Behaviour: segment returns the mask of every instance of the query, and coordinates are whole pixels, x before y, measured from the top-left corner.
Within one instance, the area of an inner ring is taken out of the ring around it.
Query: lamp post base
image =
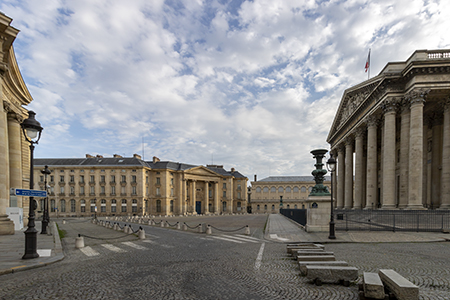
[[[333,221],[331,222],[330,223],[329,231],[329,235],[328,239],[336,239],[335,232],[335,225]]]
[[[48,223],[49,223],[47,219],[44,219],[42,222],[42,227],[41,234],[47,234],[47,229]]]
[[[22,258],[23,259],[30,259],[37,258],[40,256],[37,252],[37,230],[33,227],[34,228],[29,228],[24,232],[25,234],[25,253]]]

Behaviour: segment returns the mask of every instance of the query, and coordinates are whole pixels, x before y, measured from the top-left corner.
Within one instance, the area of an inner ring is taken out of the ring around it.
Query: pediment
[[[201,176],[219,176],[221,175],[217,173],[210,170],[205,167],[201,166],[200,166],[193,168],[186,171],[185,170],[185,174]]]

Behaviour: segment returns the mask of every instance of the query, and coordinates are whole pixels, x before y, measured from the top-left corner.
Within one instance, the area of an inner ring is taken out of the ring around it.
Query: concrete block
[[[415,285],[399,274],[393,270],[389,269],[379,269],[379,275],[382,281],[388,288],[397,298],[399,300],[419,300],[419,288]]]
[[[298,250],[296,253],[297,256],[315,255],[317,256],[320,255],[334,255],[334,252],[324,251],[312,251],[302,250]]]
[[[336,260],[334,255],[323,255],[317,256],[310,255],[306,256],[298,256],[297,259],[299,262],[302,261],[334,261]]]
[[[301,275],[305,276],[307,273],[306,265],[317,266],[348,266],[348,263],[345,261],[300,261],[298,262]]]
[[[358,279],[358,269],[354,267],[342,266],[311,266],[306,266],[307,270],[307,279],[314,281],[316,285],[321,285],[322,282],[333,283],[343,281],[344,285],[348,285],[350,281],[354,281]]]
[[[385,297],[384,287],[379,275],[376,273],[363,272],[363,284],[364,296],[368,298],[379,299],[384,299]]]

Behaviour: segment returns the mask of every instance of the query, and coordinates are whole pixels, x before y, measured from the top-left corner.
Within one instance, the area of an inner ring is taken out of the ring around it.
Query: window
[[[54,199],[53,198],[50,202],[50,210],[51,212],[55,212],[55,207],[56,207],[55,203],[56,204]]]
[[[90,212],[95,212],[96,201],[95,200],[91,200],[90,205]]]
[[[101,201],[101,212],[106,212],[106,201],[107,200],[103,199]]]
[[[237,202],[237,211],[241,211],[241,202]]]
[[[137,194],[136,191],[136,186],[132,186],[132,195],[136,195]]]
[[[100,171],[104,173],[106,171],[103,169]]]
[[[113,199],[111,201],[111,212],[114,212],[115,214],[116,210],[116,201],[117,200]]]
[[[40,178],[40,182],[44,182],[44,176],[41,175]]]
[[[290,187],[286,187],[286,192],[289,193],[291,192],[291,188]]]
[[[172,212],[173,214],[174,208],[174,202],[172,199],[170,202],[170,212]]]
[[[299,191],[299,189],[296,185],[293,189],[294,194],[295,193],[298,193]]]
[[[62,212],[66,212],[66,204],[65,200],[61,200],[60,203],[60,211]]]
[[[64,186],[61,186],[60,189],[60,194],[64,194],[65,193]]]
[[[70,170],[71,174],[72,173],[76,172],[74,170]]]
[[[275,210],[275,205],[272,205],[272,210]]]
[[[133,213],[137,212],[137,201],[138,200],[134,199],[132,201],[132,212],[135,212]]]
[[[84,175],[81,175],[80,178],[80,183],[84,183],[85,182],[84,179]]]
[[[80,208],[81,212],[85,212],[85,200],[81,200],[80,203]]]
[[[111,195],[115,195],[116,191],[115,193],[115,186],[111,186]]]
[[[122,199],[121,210],[122,212],[126,212],[127,210],[127,201],[126,199]]]
[[[94,183],[95,181],[95,177],[96,176],[92,175],[90,177],[90,183]]]
[[[156,203],[156,210],[157,212],[161,212],[161,200],[157,200]]]
[[[85,191],[84,186],[80,186],[80,195],[84,195],[85,193]]]
[[[156,179],[156,185],[160,185],[161,183],[160,184],[160,179],[158,176]]]
[[[100,193],[103,194],[105,194],[105,188],[106,187],[102,186],[99,188],[101,189]]]
[[[121,182],[124,183],[126,182],[126,175],[121,175]]]
[[[279,193],[283,193],[284,191],[283,187],[279,187],[278,190]]]
[[[111,175],[111,183],[115,183],[115,175]]]
[[[95,186],[91,186],[90,189],[90,193],[91,195],[95,195]]]
[[[132,183],[136,183],[136,175],[132,175],[132,180],[131,181]]]
[[[260,209],[260,205],[257,205],[257,209],[259,212]]]
[[[228,188],[226,187],[226,183],[223,183],[223,189],[224,189]]]
[[[223,212],[227,211],[227,203],[225,200],[223,203],[222,201],[222,206]]]
[[[150,183],[149,182],[149,178],[150,177],[146,176],[146,184]]]
[[[256,190],[257,193],[260,193],[261,191],[261,187],[257,187]]]
[[[241,199],[241,192],[238,192],[237,194],[237,198],[240,199]]]
[[[156,195],[159,196],[161,195],[160,190],[160,189],[158,186],[156,189]]]
[[[64,183],[64,176],[62,176],[64,175],[60,176],[60,182],[63,183]]]
[[[223,191],[223,198],[226,198],[226,191]]]
[[[70,212],[74,213],[75,211],[76,213],[76,201],[73,199],[71,199],[70,202]]]
[[[297,209],[297,204],[296,205],[295,203],[294,208]]]
[[[105,181],[105,177],[106,176],[102,175],[100,177],[100,182],[104,183]]]
[[[313,187],[309,187],[308,190],[311,194]]]
[[[126,195],[126,189],[123,185],[121,188],[121,193],[122,195]]]
[[[269,191],[268,187],[264,187],[263,190],[264,193],[268,193]]]
[[[53,184],[54,180],[54,175],[51,175],[50,178],[50,182],[52,182]]]
[[[267,210],[267,205],[264,205],[264,210]]]
[[[70,194],[73,195],[75,194],[75,189],[72,185],[70,188]]]
[[[74,177],[74,175],[70,175],[70,182],[73,183],[75,182]]]
[[[277,192],[276,191],[276,188],[275,187],[271,187],[271,188],[270,192],[273,193]]]
[[[132,172],[137,172],[136,169],[133,169]]]
[[[89,171],[92,173],[94,173],[94,170],[92,169]]]
[[[287,209],[291,208],[290,207],[289,203],[288,205],[287,203]]]
[[[45,209],[44,206],[44,202],[45,200],[44,199],[40,199],[39,203],[40,201],[40,207],[42,211]]]
[[[84,170],[82,169],[81,168],[80,173],[84,173]]]

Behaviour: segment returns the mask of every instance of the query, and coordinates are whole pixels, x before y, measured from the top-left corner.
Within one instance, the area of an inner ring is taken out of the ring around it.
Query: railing
[[[450,211],[438,210],[354,210],[350,211],[344,210],[335,210],[335,224],[336,230],[347,231],[395,231],[438,232],[450,229]]]
[[[280,209],[280,214],[281,214],[290,219],[304,226],[306,225],[307,221],[307,209]]]

